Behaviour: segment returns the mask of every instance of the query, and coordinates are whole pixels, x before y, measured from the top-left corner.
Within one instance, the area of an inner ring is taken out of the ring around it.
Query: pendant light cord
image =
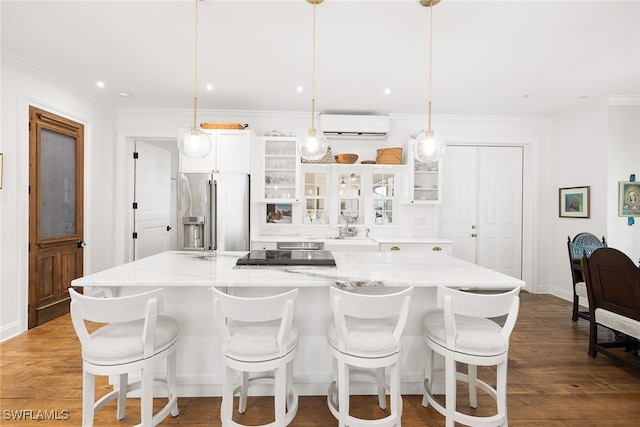
[[[430,11],[429,34],[429,72],[428,89],[429,93],[428,104],[428,132],[431,132],[431,123],[432,89],[432,47],[433,9],[433,0],[430,0]]]
[[[315,129],[315,87],[316,49],[316,2],[313,2],[313,25],[312,48],[312,100],[311,107],[312,105],[311,122],[311,129]]]
[[[194,108],[193,125],[193,129],[197,129],[197,92],[198,70],[198,4],[199,0],[195,0],[195,48],[194,81]]]

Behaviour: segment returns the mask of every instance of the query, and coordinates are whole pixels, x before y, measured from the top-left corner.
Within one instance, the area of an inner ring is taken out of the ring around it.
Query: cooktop
[[[336,265],[334,257],[330,251],[318,250],[253,250],[237,260],[236,266],[324,266],[335,267]]]

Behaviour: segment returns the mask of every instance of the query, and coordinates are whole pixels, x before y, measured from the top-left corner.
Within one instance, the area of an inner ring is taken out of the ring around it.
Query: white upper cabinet
[[[206,129],[205,131],[210,135],[212,142],[212,148],[209,154],[205,157],[201,159],[192,159],[182,155],[180,157],[180,172],[187,172],[226,173],[245,173],[249,174],[251,171],[251,144],[253,136],[253,130],[214,130]]]
[[[305,167],[303,175],[303,183],[304,187],[303,196],[303,215],[302,224],[328,224],[329,220],[328,211],[329,203],[328,196],[330,192],[328,185],[329,181],[328,174],[328,170],[320,168],[316,169]]]
[[[355,171],[352,169],[337,170],[337,183],[335,191],[338,197],[338,211],[337,224],[345,226],[364,224],[363,205],[363,192],[362,183],[363,179],[361,171]]]
[[[372,171],[372,196],[374,215],[374,225],[381,225],[394,224],[395,212],[396,185],[398,173],[387,169],[374,169]]]

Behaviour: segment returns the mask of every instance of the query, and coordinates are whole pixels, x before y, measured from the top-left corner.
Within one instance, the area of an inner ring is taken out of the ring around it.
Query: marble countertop
[[[340,281],[354,283],[358,285],[368,284],[390,286],[407,286],[430,287],[441,285],[470,288],[496,288],[524,286],[523,281],[453,257],[443,253],[374,252],[333,252],[337,267],[275,267],[235,268],[236,259],[247,253],[243,252],[165,252],[72,280],[72,286],[103,287],[124,286],[183,287],[232,286],[270,286],[303,287],[328,286]]]
[[[360,237],[340,239],[335,239],[334,237],[310,236],[298,236],[276,235],[268,235],[264,236],[259,236],[251,240],[255,242],[294,242],[317,241],[325,241],[345,243],[361,243],[366,242],[387,244],[391,243],[400,244],[453,244],[453,240],[439,237],[393,236]]]

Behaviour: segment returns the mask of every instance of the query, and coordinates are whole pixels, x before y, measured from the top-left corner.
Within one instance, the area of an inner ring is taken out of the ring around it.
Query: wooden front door
[[[30,106],[29,134],[29,276],[29,290],[28,327],[32,328],[69,312],[69,298],[68,288],[72,279],[83,276],[83,163],[84,127],[80,124]]]

